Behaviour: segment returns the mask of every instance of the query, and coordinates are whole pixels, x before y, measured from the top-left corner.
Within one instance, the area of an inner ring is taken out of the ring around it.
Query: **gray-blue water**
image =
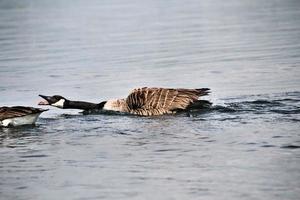
[[[194,88],[207,87],[213,89],[209,98],[214,104],[213,108],[202,112],[182,114],[175,116],[143,117],[112,115],[83,115],[73,110],[61,110],[54,108],[42,114],[35,127],[0,128],[0,200],[47,199],[131,199],[202,199],[211,200],[270,199],[274,200],[291,199],[300,200],[300,0],[230,0],[226,1],[212,0],[128,0],[90,1],[78,0],[0,0],[0,106],[24,105],[37,106],[38,94],[52,95],[59,94],[71,99],[98,102],[111,98],[125,97],[132,88],[145,86]]]

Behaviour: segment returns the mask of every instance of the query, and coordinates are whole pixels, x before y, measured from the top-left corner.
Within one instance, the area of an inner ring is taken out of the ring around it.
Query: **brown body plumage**
[[[111,110],[128,113],[137,115],[146,116],[158,115],[169,114],[175,113],[179,111],[185,110],[198,101],[199,97],[207,95],[209,92],[209,88],[193,89],[183,89],[161,88],[149,88],[145,87],[133,90],[126,99],[110,100],[104,105],[104,109]]]

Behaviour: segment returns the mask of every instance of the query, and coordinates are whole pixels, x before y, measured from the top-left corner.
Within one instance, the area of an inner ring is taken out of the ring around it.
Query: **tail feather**
[[[209,94],[210,93],[210,89],[208,88],[198,88],[194,90],[198,91],[197,92],[199,96],[205,96]]]
[[[199,92],[200,96],[204,96],[209,94],[210,93],[210,89],[208,88],[197,88],[199,89],[194,89]]]

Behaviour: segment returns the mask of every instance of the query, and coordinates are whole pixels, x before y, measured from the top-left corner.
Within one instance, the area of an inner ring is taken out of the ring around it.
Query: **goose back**
[[[130,113],[133,114],[148,116],[151,115],[157,115],[168,114],[176,112],[176,110],[182,110],[186,109],[189,105],[198,100],[200,96],[206,95],[210,92],[208,88],[194,89],[184,89],[178,88],[180,89],[166,88],[149,88],[145,87],[143,88],[134,89],[129,95],[126,99],[126,102]]]

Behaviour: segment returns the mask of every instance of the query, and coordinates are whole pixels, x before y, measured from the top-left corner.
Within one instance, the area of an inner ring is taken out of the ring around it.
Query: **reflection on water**
[[[61,0],[0,0],[0,105],[36,105],[38,94],[54,95],[59,94],[72,99],[99,102],[108,98],[125,97],[132,88],[146,86],[185,87],[209,87],[213,90],[209,99],[214,102],[213,108],[199,112],[184,113],[174,116],[146,117],[95,114],[85,115],[76,111],[52,109],[41,116],[36,126],[0,129],[0,199],[197,199],[299,199],[300,178],[299,164],[300,78],[300,42],[300,20],[299,1],[289,0],[244,1],[232,0],[224,2],[217,0],[162,1],[134,0],[123,2],[119,0],[105,1]]]

